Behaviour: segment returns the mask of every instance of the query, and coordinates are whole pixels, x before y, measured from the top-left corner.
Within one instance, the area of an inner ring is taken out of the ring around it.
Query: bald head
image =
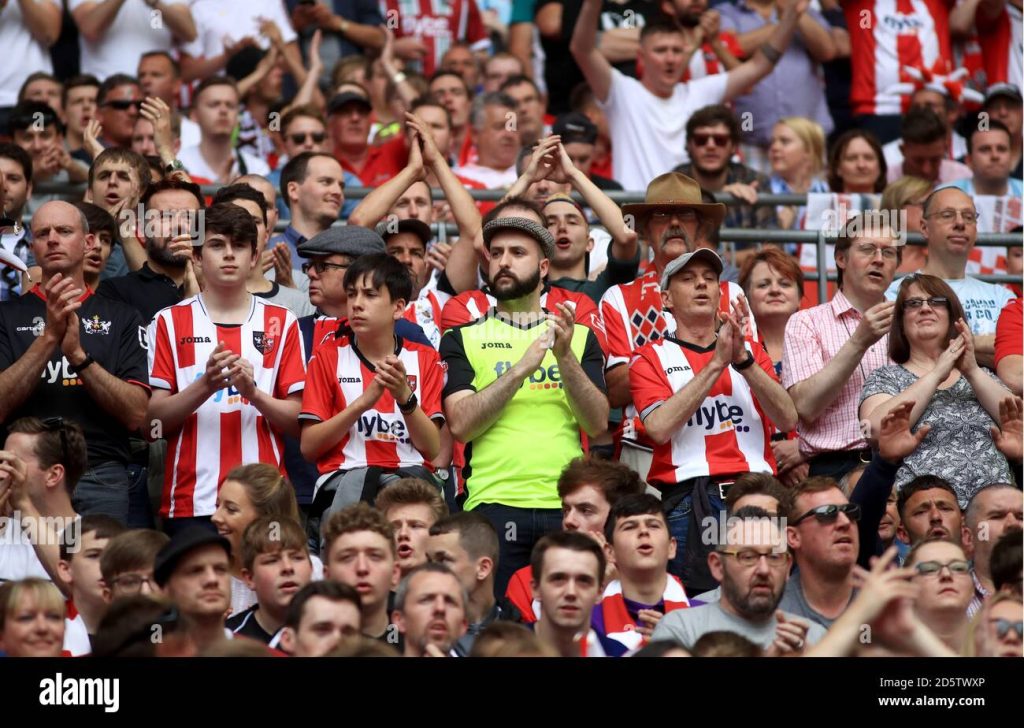
[[[90,234],[87,220],[83,212],[73,205],[63,201],[51,201],[43,204],[32,217],[31,226],[33,239],[32,248],[35,259],[42,270],[45,281],[58,272],[68,276],[80,276],[86,252],[94,242],[94,236]]]
[[[971,197],[957,188],[946,187],[932,192],[926,199],[923,206],[922,232],[926,239],[930,254],[950,259],[965,259],[977,240],[976,208]],[[965,214],[974,219],[969,222],[964,219]]]

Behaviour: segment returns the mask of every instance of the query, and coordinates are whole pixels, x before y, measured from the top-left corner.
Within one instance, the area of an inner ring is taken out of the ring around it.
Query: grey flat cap
[[[720,257],[712,250],[705,248],[699,248],[691,252],[684,254],[676,258],[669,262],[664,271],[660,282],[662,290],[667,290],[669,282],[672,276],[679,272],[693,260],[703,260],[711,265],[720,276],[723,270],[723,263]]]
[[[540,246],[545,257],[550,258],[554,255],[555,243],[553,237],[546,228],[531,219],[522,217],[501,217],[488,222],[483,229],[484,242],[488,249],[494,236],[503,231],[510,230],[525,233],[534,239]]]
[[[344,254],[354,258],[362,255],[385,252],[385,245],[383,239],[375,231],[359,226],[348,225],[339,227],[332,227],[316,235],[297,246],[297,251],[300,256],[306,258],[316,255]]]

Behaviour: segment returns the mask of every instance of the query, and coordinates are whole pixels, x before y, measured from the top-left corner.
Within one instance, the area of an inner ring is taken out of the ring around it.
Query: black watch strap
[[[87,354],[86,358],[78,365],[75,368],[76,374],[81,372],[91,365],[95,363],[95,359],[91,355]]]
[[[747,353],[747,359],[742,362],[738,364],[732,364],[733,368],[738,371],[742,371],[750,367],[754,364],[756,360],[753,354],[748,350]]]
[[[399,410],[404,414],[410,414],[418,407],[418,399],[416,394],[414,391],[409,399],[403,404],[399,404]]]

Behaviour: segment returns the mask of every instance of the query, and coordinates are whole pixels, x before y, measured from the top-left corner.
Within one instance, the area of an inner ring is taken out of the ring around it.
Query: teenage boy
[[[403,579],[413,569],[428,561],[427,546],[431,528],[441,519],[448,515],[448,508],[437,486],[426,481],[414,478],[403,478],[391,484],[380,492],[375,503],[377,509],[382,512],[395,531],[398,562]]]
[[[109,604],[119,598],[137,595],[155,596],[157,591],[153,573],[156,556],[169,541],[169,537],[162,532],[150,529],[131,529],[110,539],[100,558],[100,570],[103,582],[103,598]]]
[[[635,649],[646,643],[661,618],[672,611],[689,607],[689,601],[682,583],[668,572],[668,563],[675,555],[677,543],[670,533],[660,500],[649,493],[625,497],[612,508],[605,525],[605,537],[617,570],[618,578],[607,584],[598,608],[593,611],[591,625],[597,634],[621,643],[628,649]]]
[[[372,503],[378,490],[396,477],[418,477],[433,483],[433,477],[426,466],[440,450],[440,426],[443,422],[440,398],[445,376],[436,350],[395,336],[395,322],[402,317],[411,293],[411,281],[405,266],[393,257],[378,254],[359,257],[349,267],[344,277],[351,334],[320,347],[310,361],[308,383],[299,417],[302,421],[301,450],[307,460],[316,460],[320,475],[317,484],[324,505],[331,496],[330,513],[362,499]]]
[[[322,556],[324,561],[325,578],[354,587],[361,598],[361,626],[363,635],[400,647],[397,631],[391,627],[388,617],[388,602],[390,591],[398,585],[400,576],[393,529],[382,514],[363,501],[336,512],[324,524]]]
[[[251,638],[273,647],[278,645],[292,597],[312,579],[312,566],[304,529],[295,519],[279,516],[267,516],[252,522],[244,532],[241,545],[242,557],[242,575],[247,587],[256,593],[257,603],[245,611],[232,615],[225,625],[233,634]]]
[[[96,631],[107,607],[100,567],[100,558],[109,541],[126,529],[119,521],[109,516],[96,514],[84,516],[80,523],[78,537],[74,542],[68,543],[63,538],[60,547],[60,560],[58,564],[58,574],[70,599],[64,634],[64,650],[75,657],[91,653],[91,637]]]
[[[219,486],[227,472],[241,462],[263,462],[281,466],[284,434],[298,435],[298,415],[305,372],[301,337],[295,317],[287,308],[268,304],[246,291],[246,280],[256,252],[257,229],[250,214],[235,204],[217,204],[205,212],[205,236],[194,243],[193,259],[205,282],[203,293],[161,311],[150,325],[150,381],[156,392],[149,409],[149,422],[159,422],[163,432],[150,434],[168,438],[168,457],[161,510],[167,528],[172,531],[186,523],[182,518],[208,522],[214,511]]]
[[[289,606],[280,642],[282,650],[294,657],[321,657],[331,652],[343,642],[360,638],[361,600],[357,590],[351,586],[333,581],[317,581],[306,585],[294,596]]]

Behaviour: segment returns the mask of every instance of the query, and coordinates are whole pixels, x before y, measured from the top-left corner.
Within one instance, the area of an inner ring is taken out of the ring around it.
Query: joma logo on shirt
[[[716,399],[698,407],[694,414],[687,423],[687,427],[695,426],[700,427],[708,431],[716,431],[720,432],[734,429],[740,432],[750,432],[750,427],[742,424],[745,416],[744,410],[736,405],[730,405],[725,401]]]
[[[670,375],[674,373],[687,371],[691,371],[691,367],[686,365],[682,366],[675,366],[671,367],[666,370],[666,375]]]
[[[209,337],[201,336],[197,337],[193,336],[188,336],[179,338],[179,346],[190,344],[196,344],[213,343]]]
[[[511,349],[513,348],[511,344],[503,342],[481,342],[481,350],[494,349]]]

